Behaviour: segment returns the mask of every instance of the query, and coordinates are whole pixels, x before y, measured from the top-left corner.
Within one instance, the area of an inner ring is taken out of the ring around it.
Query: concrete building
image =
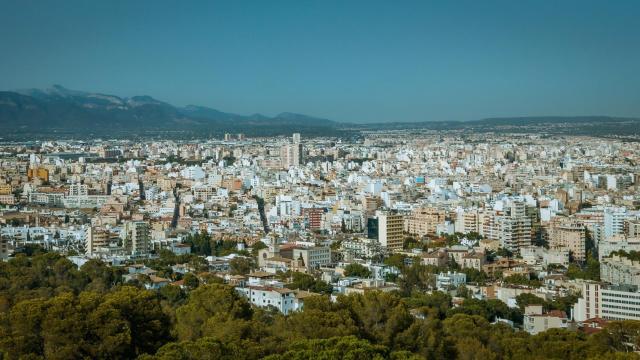
[[[130,254],[135,256],[146,255],[150,252],[150,228],[149,223],[142,221],[129,221],[124,224],[121,236],[125,250]]]
[[[437,226],[445,221],[446,217],[446,211],[430,207],[423,207],[421,208],[415,209],[407,219],[407,225],[405,230],[410,234],[416,235],[421,237],[427,235],[436,236]]]
[[[550,224],[549,233],[549,247],[552,249],[568,250],[576,261],[582,262],[586,260],[586,229],[584,225],[574,220],[570,219],[555,218]]]
[[[624,234],[628,237],[640,237],[640,220],[636,219],[629,219],[624,221]]]
[[[633,238],[627,237],[623,235],[616,235],[609,238],[603,239],[597,243],[598,247],[598,255],[600,260],[608,256],[613,252],[623,250],[627,252],[632,251],[640,251],[640,238]]]
[[[604,235],[606,239],[615,235],[623,234],[624,230],[624,221],[628,218],[628,214],[626,208],[622,207],[609,207],[604,210]]]
[[[78,183],[70,185],[68,195],[71,196],[87,196],[88,194],[88,186],[84,184],[81,184]]]
[[[303,306],[303,302],[296,297],[296,291],[285,288],[272,287],[268,286],[250,285],[243,287],[236,287],[236,291],[247,298],[251,304],[260,307],[273,307],[277,309],[282,313],[286,315],[294,311],[300,310]]]
[[[86,254],[90,256],[94,255],[101,248],[108,247],[111,238],[111,234],[108,230],[104,229],[97,228],[90,225],[87,229],[85,251]]]
[[[280,157],[283,169],[287,169],[290,167],[296,167],[303,163],[303,146],[300,140],[300,133],[294,133],[292,137],[292,143],[288,143],[281,146],[280,151]]]
[[[495,221],[494,226],[496,229],[498,239],[502,247],[512,251],[517,252],[523,247],[530,246],[532,242],[532,225],[531,218],[527,216],[525,203],[521,201],[510,201],[505,207],[504,211],[498,211],[495,217]]]
[[[584,282],[582,290],[582,295],[573,307],[573,320],[580,322],[593,318],[602,318],[608,320],[640,320],[640,293],[637,286],[627,285],[605,285],[600,283],[590,282]]]
[[[293,248],[293,259],[297,260],[301,259],[308,271],[322,267],[331,264],[331,251],[330,247],[326,246],[317,246],[313,247],[299,247]]]
[[[466,210],[458,212],[455,222],[455,231],[460,233],[467,234],[472,232],[479,233],[481,232],[480,227],[481,227],[479,210],[478,212],[477,208],[472,210]]]
[[[322,225],[323,217],[324,213],[324,209],[320,208],[308,208],[310,209],[305,209],[304,213],[305,213],[308,220],[308,223],[309,229],[313,230],[317,230],[321,229]]]
[[[377,211],[378,229],[378,240],[382,246],[392,251],[395,250],[402,250],[404,237],[403,235],[404,223],[403,215]]]
[[[640,286],[640,261],[634,261],[625,256],[617,255],[612,255],[602,259],[600,263],[600,276],[602,281],[617,285],[629,285]]]
[[[567,328],[568,323],[568,319],[564,311],[557,310],[553,310],[546,313],[543,312],[542,305],[529,305],[525,307],[525,311],[523,323],[524,330],[533,335],[540,333],[553,328]]]
[[[450,271],[446,273],[441,273],[437,275],[436,282],[436,287],[438,290],[445,291],[455,289],[459,286],[466,283],[466,274],[463,273],[451,272]]]

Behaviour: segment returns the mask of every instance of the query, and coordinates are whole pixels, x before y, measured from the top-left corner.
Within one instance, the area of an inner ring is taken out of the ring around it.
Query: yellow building
[[[407,233],[422,236],[428,235],[435,236],[436,232],[437,226],[445,221],[446,213],[444,210],[428,207],[415,209],[409,217],[407,223]]]
[[[47,169],[40,167],[36,167],[38,168],[29,168],[27,174],[29,181],[33,180],[34,178],[38,178],[44,182],[48,182],[49,180],[49,172]]]
[[[1,184],[0,187],[0,195],[8,195],[12,193],[13,189],[11,185],[9,184]]]

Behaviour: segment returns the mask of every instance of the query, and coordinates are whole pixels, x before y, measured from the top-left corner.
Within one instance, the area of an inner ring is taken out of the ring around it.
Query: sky
[[[196,104],[239,114],[295,112],[341,121],[360,122],[465,120],[490,117],[572,115],[640,116],[640,1],[543,0],[359,1],[355,0],[231,1],[61,1],[0,0],[0,90],[49,87],[58,83],[68,88],[126,96],[149,95],[176,105]]]

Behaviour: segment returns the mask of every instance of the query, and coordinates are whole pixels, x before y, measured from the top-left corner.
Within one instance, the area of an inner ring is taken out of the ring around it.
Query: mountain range
[[[617,136],[640,136],[640,119],[602,116],[585,116],[563,117],[558,116],[494,118],[469,121],[388,122],[382,123],[356,124],[332,121],[327,119],[287,112],[271,117],[260,114],[242,115],[225,112],[202,106],[192,105],[177,107],[149,96],[122,97],[106,94],[71,90],[59,85],[46,89],[30,89],[11,91],[0,91],[0,131],[4,134],[76,134],[111,135],[187,133],[191,136],[218,135],[227,132],[237,133],[241,132],[251,136],[271,136],[300,132],[307,135],[343,136],[364,130],[397,130],[410,129],[472,131],[477,132],[512,132]]]
[[[177,107],[148,96],[135,96],[127,98],[112,95],[71,90],[59,85],[55,85],[47,90],[31,89],[0,92],[0,128],[9,129],[46,129],[66,131],[99,131],[107,129],[119,130],[204,129],[214,128],[221,131],[241,130],[248,128],[280,127],[285,126],[300,126],[304,128],[319,128],[336,126],[333,121],[294,113],[284,112],[273,117],[257,114],[247,116],[224,112],[206,107],[193,105]]]

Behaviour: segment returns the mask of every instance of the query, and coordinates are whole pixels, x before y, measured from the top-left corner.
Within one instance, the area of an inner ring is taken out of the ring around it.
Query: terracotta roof
[[[155,276],[156,275],[150,275],[149,277],[152,282],[155,283],[170,282],[170,280],[168,279],[163,278]]]
[[[566,314],[564,311],[558,310],[550,310],[546,315],[551,317],[566,318],[567,318]]]

